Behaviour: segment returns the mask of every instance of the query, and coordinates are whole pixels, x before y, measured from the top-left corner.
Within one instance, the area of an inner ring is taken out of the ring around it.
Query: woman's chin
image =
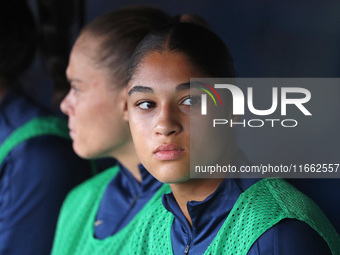
[[[78,146],[74,141],[73,143],[73,149],[76,154],[81,158],[86,159],[90,159],[99,158],[97,157],[95,156],[97,155],[92,152],[83,148],[82,146]]]
[[[186,181],[190,180],[190,174],[188,171],[182,172],[184,171],[175,170],[177,169],[171,168],[171,169],[163,167],[164,168],[159,169],[155,175],[154,176],[156,179],[163,183],[167,183],[170,184],[186,182]]]

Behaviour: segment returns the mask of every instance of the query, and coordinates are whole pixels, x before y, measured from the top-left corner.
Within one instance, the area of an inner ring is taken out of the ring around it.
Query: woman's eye
[[[71,91],[72,91],[76,94],[78,94],[80,91],[76,86],[72,85],[71,86]]]
[[[141,103],[137,103],[137,107],[144,110],[153,108],[155,107],[155,103],[151,102],[139,102]]]
[[[185,99],[185,101],[184,99],[182,103],[183,105],[194,106],[200,103],[200,97],[198,96],[192,96],[188,98]]]

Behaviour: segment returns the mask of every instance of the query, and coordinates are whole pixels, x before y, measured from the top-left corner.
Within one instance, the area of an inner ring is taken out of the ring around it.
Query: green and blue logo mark
[[[217,106],[217,102],[214,96],[214,94],[217,98],[221,106],[223,105],[220,97],[216,90],[211,86],[207,84],[204,84],[200,82],[199,82],[196,84],[197,88],[198,88],[205,92],[206,94],[201,94],[201,114],[203,115],[207,115],[207,93],[212,99],[214,103],[216,107]],[[211,90],[213,92],[210,92]],[[210,91],[209,90],[210,88]]]

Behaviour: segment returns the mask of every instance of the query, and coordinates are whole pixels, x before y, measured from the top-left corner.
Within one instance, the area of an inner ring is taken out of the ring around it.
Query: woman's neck
[[[223,180],[224,179],[211,178],[213,179],[192,179],[186,182],[180,183],[174,183],[170,184],[171,189],[176,200],[178,204],[184,215],[192,227],[192,222],[187,206],[187,202],[192,201],[203,201],[216,190]]]
[[[176,200],[180,208],[192,227],[192,223],[187,207],[187,202],[192,201],[202,201],[204,200],[215,191],[224,179],[225,178],[212,178],[208,179],[191,179],[185,182],[181,183],[176,183],[170,184],[171,189]],[[238,152],[238,148],[234,136],[229,136],[229,146],[225,150],[223,154],[219,163],[221,165],[225,165],[232,164],[235,162]]]
[[[128,142],[127,141],[126,145],[117,152],[114,153],[113,157],[117,159],[123,166],[127,168],[138,182],[141,182],[142,180],[141,174],[138,166],[140,163],[140,161],[135,150],[132,140]]]

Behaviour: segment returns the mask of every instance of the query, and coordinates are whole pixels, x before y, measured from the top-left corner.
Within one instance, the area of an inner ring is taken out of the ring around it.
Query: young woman
[[[128,79],[128,117],[136,150],[142,163],[155,178],[164,183],[169,183],[172,193],[163,195],[162,203],[155,203],[138,227],[131,244],[131,254],[138,254],[281,254],[331,254],[339,254],[340,246],[339,236],[316,205],[284,181],[279,179],[190,179],[190,155],[202,152],[190,143],[190,135],[197,135],[194,139],[201,139],[200,146],[205,148],[205,153],[198,156],[204,161],[211,161],[215,155],[210,153],[209,140],[205,141],[196,133],[190,133],[189,125],[204,130],[204,124],[192,113],[200,110],[200,105],[190,91],[190,78],[199,77],[234,77],[232,57],[223,42],[213,33],[205,28],[189,24],[176,24],[157,29],[146,36],[136,49],[131,59],[127,75]],[[246,159],[238,150],[232,129],[223,142],[225,148],[220,148],[221,158],[216,163],[246,164]]]
[[[69,127],[74,149],[79,156],[89,159],[112,157],[118,160],[117,165],[107,170],[81,185],[71,192],[64,203],[59,219],[53,250],[53,254],[126,254],[124,250],[134,229],[136,224],[144,214],[145,209],[161,196],[168,188],[152,177],[140,164],[134,148],[128,124],[124,117],[126,106],[126,81],[125,76],[128,63],[134,49],[146,34],[153,29],[168,22],[168,16],[160,10],[149,7],[129,7],[110,12],[99,17],[85,27],[81,32],[73,47],[66,73],[71,85],[71,89],[61,104],[61,109],[69,118]]]

